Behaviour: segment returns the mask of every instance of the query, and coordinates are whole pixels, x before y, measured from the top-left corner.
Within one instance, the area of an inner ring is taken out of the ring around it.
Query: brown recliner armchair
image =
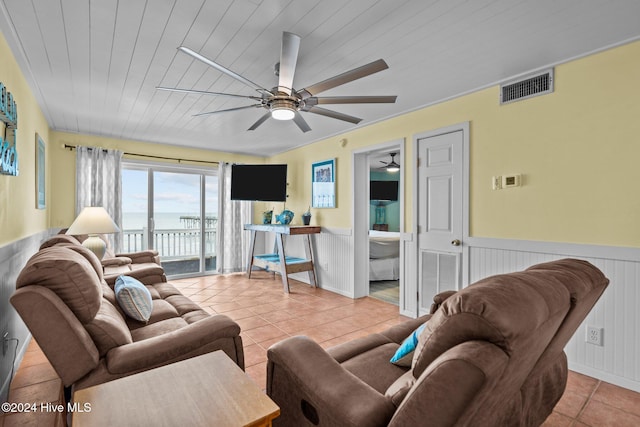
[[[563,348],[608,285],[608,280],[597,268],[585,261],[567,259],[534,266],[523,272],[494,276],[480,281],[458,292],[438,296],[435,300],[442,303],[433,314],[398,325],[384,332],[367,336],[327,350],[305,337],[293,337],[274,345],[268,350],[267,393],[281,408],[281,416],[274,421],[274,426],[490,426],[537,426],[544,422],[564,392],[568,370]],[[425,322],[425,327],[420,336],[409,367],[396,366],[389,361],[404,339]]]
[[[244,370],[243,349],[239,325],[225,315],[211,316],[167,282],[161,267],[142,269],[128,273],[143,283],[150,292],[153,305],[150,319],[145,323],[126,316],[118,304],[113,290],[103,279],[102,267],[97,257],[81,245],[57,245],[40,250],[30,259],[17,278],[15,291],[10,300],[67,388],[79,389],[221,349]]]

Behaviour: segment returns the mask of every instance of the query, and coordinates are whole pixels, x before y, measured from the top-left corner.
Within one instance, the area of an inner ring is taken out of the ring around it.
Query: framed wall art
[[[336,183],[335,166],[335,159],[332,159],[323,161],[312,163],[312,207],[319,208],[335,208],[336,204],[335,183]]]
[[[45,177],[46,150],[44,140],[36,133],[35,143],[36,161],[36,209],[45,209],[46,205],[46,195],[45,186],[46,182]]]

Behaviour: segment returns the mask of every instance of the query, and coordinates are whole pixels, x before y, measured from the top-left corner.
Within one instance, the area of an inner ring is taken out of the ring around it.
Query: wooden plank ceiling
[[[197,113],[248,105],[249,100],[157,91],[156,85],[249,95],[255,95],[251,88],[176,50],[183,44],[267,88],[277,85],[273,67],[279,59],[282,31],[294,32],[302,38],[294,85],[298,89],[383,57],[390,69],[331,90],[321,95],[398,95],[397,104],[328,106],[338,111],[364,118],[359,126],[419,108],[551,64],[640,37],[640,2],[633,0],[537,0],[369,0],[1,0],[0,25],[51,127],[56,130],[267,156],[351,130],[356,125],[313,114],[302,113],[313,130],[304,134],[293,123],[268,120],[253,133],[246,130],[266,111],[254,109],[196,117]]]

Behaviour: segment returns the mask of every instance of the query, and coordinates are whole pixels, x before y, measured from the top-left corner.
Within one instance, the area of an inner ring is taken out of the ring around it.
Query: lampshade
[[[87,234],[90,236],[83,242],[83,246],[90,250],[101,260],[106,252],[106,243],[97,235],[120,232],[120,230],[103,207],[84,207],[76,219],[65,233],[71,235],[78,235]]]
[[[103,207],[85,207],[78,216],[69,228],[66,233],[70,235],[95,234],[106,234],[119,232],[120,230]]]

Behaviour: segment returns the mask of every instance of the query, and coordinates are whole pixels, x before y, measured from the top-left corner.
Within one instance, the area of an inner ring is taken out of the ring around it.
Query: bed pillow
[[[418,338],[424,329],[426,324],[424,323],[411,333],[403,342],[397,350],[393,357],[390,360],[390,362],[396,365],[404,367],[410,367],[412,363],[413,355],[418,342]]]
[[[146,322],[150,319],[153,306],[151,294],[144,284],[132,277],[121,275],[117,277],[114,288],[116,299],[119,305],[126,315],[136,320]]]

